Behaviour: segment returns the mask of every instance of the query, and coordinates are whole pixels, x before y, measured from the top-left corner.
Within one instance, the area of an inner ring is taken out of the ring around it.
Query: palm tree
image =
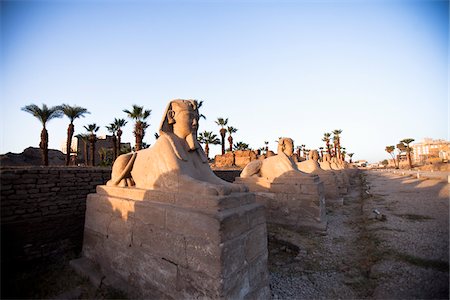
[[[66,152],[66,166],[68,166],[70,162],[70,157],[72,140],[74,132],[74,125],[73,123],[76,118],[84,117],[84,114],[88,114],[89,113],[86,108],[81,107],[77,106],[72,106],[65,104],[63,104],[61,109],[64,115],[65,115],[70,119],[70,123],[68,127],[67,133]]]
[[[334,146],[335,156],[339,159],[341,159],[340,144],[340,135],[342,132],[342,130],[338,129],[333,131],[332,132],[334,136],[333,137]]]
[[[221,138],[222,151],[222,155],[226,154],[225,153],[225,138],[227,130],[225,127],[226,126],[228,122],[228,118],[224,119],[223,118],[219,118],[214,122],[218,125],[221,126],[220,132]]]
[[[117,157],[117,138],[116,136],[117,128],[115,124],[116,123],[110,123],[110,125],[109,126],[105,126],[108,131],[112,133],[113,151],[113,162]]]
[[[198,111],[202,106],[204,102],[203,99],[202,101],[198,101],[197,107]],[[201,114],[200,113],[199,118],[202,118],[206,120],[206,119],[205,115]]]
[[[198,139],[199,142],[205,144],[205,153],[208,159],[209,159],[209,144],[213,144],[215,145],[220,144],[220,140],[216,137],[218,136],[214,134],[210,131],[204,131],[204,132],[199,134]]]
[[[249,144],[243,143],[245,142],[239,141],[241,142],[237,142],[234,146],[234,149],[239,150],[248,150],[249,148]],[[267,147],[266,148],[267,150]]]
[[[395,168],[398,168],[395,158],[394,149],[395,151],[395,146],[391,145],[392,146],[386,146],[385,151],[390,154],[393,160]]]
[[[269,149],[268,144],[270,143],[268,141],[264,141],[266,154],[268,153]]]
[[[99,128],[94,122],[93,124],[89,124],[86,126],[83,127],[90,133],[90,134],[88,139],[90,144],[90,164],[91,166],[95,166],[95,145],[97,138],[95,134],[99,129]]]
[[[63,113],[61,110],[61,106],[55,106],[48,108],[46,104],[43,104],[41,108],[34,104],[30,104],[20,109],[31,114],[37,118],[42,123],[43,127],[41,134],[41,138],[39,146],[42,151],[42,161],[43,165],[48,166],[48,132],[46,128],[46,123],[52,119],[62,117]]]
[[[327,153],[331,155],[331,150],[330,141],[331,133],[324,133],[324,138],[323,136],[322,142],[323,140],[326,144]]]
[[[323,150],[324,148],[323,147],[319,147],[320,159],[322,162],[323,154]]]
[[[409,144],[416,140],[411,138],[407,138],[400,141],[400,143],[401,143],[405,146],[405,150],[407,155],[408,162],[410,169],[412,168],[411,153],[412,149]]]
[[[238,129],[231,126],[229,126],[228,125],[227,130],[229,134],[228,138],[229,146],[229,151],[231,152],[233,149],[233,139],[232,134],[237,132],[238,130]]]
[[[307,151],[306,146],[307,145],[303,144],[301,146],[300,144],[303,154],[303,158],[306,159],[307,157],[306,149]]]
[[[131,111],[126,109],[122,111],[126,113],[127,113],[129,118],[130,118],[136,121],[135,126],[134,132],[133,132],[135,136],[135,143],[136,141],[135,147],[136,151],[141,150],[142,146],[143,139],[145,135],[145,129],[149,127],[149,125],[145,121],[150,115],[151,114],[151,110],[144,110],[143,106],[138,106],[133,104],[132,109]]]
[[[352,158],[354,154],[355,153],[348,153],[348,155],[350,158],[349,163],[352,163]]]
[[[76,137],[82,140],[84,144],[84,161],[86,167],[88,164],[88,145],[87,147],[89,140],[89,135],[87,134],[79,134],[74,137]]]
[[[297,146],[295,147],[296,151],[297,157],[300,158],[301,150],[302,149],[301,146]]]
[[[121,128],[125,126],[127,123],[128,122],[124,119],[119,119],[115,118],[114,121],[114,126],[116,127],[117,133],[116,131],[117,139],[117,144],[118,154],[121,154],[121,140],[122,132]]]

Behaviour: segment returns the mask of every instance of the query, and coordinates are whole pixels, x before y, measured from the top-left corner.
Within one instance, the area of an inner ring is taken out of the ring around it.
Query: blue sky
[[[1,47],[0,70],[1,90],[0,153],[21,151],[28,146],[38,147],[41,127],[37,119],[22,111],[21,107],[33,103],[37,104],[58,105],[64,103],[86,107],[92,114],[75,121],[75,133],[84,133],[83,125],[94,123],[101,126],[99,134],[107,134],[105,127],[117,117],[126,118],[122,110],[137,104],[153,110],[144,142],[152,144],[164,109],[169,100],[177,98],[204,100],[202,113],[208,118],[200,122],[200,131],[208,130],[218,133],[219,127],[213,122],[219,117],[229,118],[229,125],[236,127],[235,141],[244,141],[257,150],[268,140],[270,148],[276,149],[276,139],[281,136],[292,137],[296,145],[305,144],[309,149],[322,146],[323,133],[342,128],[342,142],[349,152],[355,152],[354,159],[381,160],[388,157],[383,148],[409,136],[419,141],[425,137],[448,139],[449,1],[386,1],[380,0],[310,1],[1,1]],[[50,147],[60,149],[66,137],[68,118],[48,122]],[[131,120],[124,129],[123,140],[133,142]],[[211,154],[219,153],[221,146],[212,146]]]

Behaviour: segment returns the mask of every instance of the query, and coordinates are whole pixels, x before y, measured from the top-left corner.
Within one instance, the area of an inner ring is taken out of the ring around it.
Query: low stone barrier
[[[25,262],[73,251],[80,252],[82,243],[87,194],[95,192],[96,185],[104,184],[110,177],[111,170],[107,168],[57,167],[2,167],[0,171],[1,185],[1,225],[2,263]]]

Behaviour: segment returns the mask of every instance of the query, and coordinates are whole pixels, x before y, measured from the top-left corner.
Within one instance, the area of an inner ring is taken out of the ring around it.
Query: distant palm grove
[[[65,116],[69,119],[67,135],[65,161],[65,165],[110,166],[119,155],[133,151],[144,149],[150,146],[143,141],[147,128],[151,125],[147,122],[151,114],[151,110],[135,104],[129,109],[123,109],[126,117],[134,122],[133,133],[135,137],[135,146],[133,147],[122,144],[122,129],[128,122],[121,118],[116,118],[104,128],[111,134],[111,146],[96,148],[98,139],[96,134],[100,128],[96,123],[83,125],[84,132],[75,134],[75,128],[74,121],[90,113],[86,108],[66,104],[50,107],[43,103],[41,108],[33,103],[22,108],[22,110],[31,114],[41,122],[42,126],[41,137],[39,147],[42,153],[42,165],[49,165],[48,150],[49,135],[45,125],[51,120]],[[215,123],[219,126],[218,135],[211,131],[198,132],[198,142],[203,144],[206,155],[209,159],[210,145],[221,145],[221,154],[240,150],[254,151],[258,154],[268,155],[273,152],[268,149],[269,141],[264,141],[264,146],[254,150],[246,143],[242,141],[234,142],[233,135],[239,130],[235,127],[230,126],[228,118],[218,117]],[[326,153],[343,161],[348,157],[351,164],[354,153],[347,153],[346,148],[341,146],[341,136],[342,130],[338,129],[331,132],[324,133],[322,140],[326,144],[318,149],[321,161]],[[307,159],[311,149],[307,149],[305,144],[296,147],[294,155],[300,160]],[[79,140],[78,145],[83,144],[83,150],[81,155],[81,149],[77,149],[77,155],[70,155],[74,152],[71,147],[74,136]],[[159,136],[157,131],[154,135],[157,140]],[[199,108],[203,105],[203,101],[199,101]],[[207,118],[200,113],[200,118]],[[101,158],[96,163],[96,157]],[[81,162],[80,156],[84,158]],[[407,141],[402,141],[407,145]]]

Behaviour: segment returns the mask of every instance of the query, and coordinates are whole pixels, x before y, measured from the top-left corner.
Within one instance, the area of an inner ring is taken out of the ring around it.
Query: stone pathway
[[[449,299],[449,272],[448,268],[449,242],[449,185],[439,180],[420,180],[387,172],[367,171],[358,178],[353,179],[349,195],[345,197],[343,206],[331,206],[327,209],[328,217],[328,229],[325,235],[317,233],[295,233],[278,228],[270,227],[269,256],[272,296],[276,299],[358,299],[362,298],[379,299],[419,298],[423,299],[438,298]]]

